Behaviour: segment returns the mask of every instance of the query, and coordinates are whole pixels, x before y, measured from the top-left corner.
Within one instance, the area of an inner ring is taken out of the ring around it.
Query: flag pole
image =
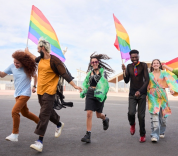
[[[125,78],[126,77],[125,70],[123,70],[123,74]],[[124,64],[122,57],[121,55],[122,64]]]
[[[28,48],[28,37],[27,38],[26,48]],[[31,19],[32,9],[31,9],[30,19]],[[29,29],[30,29],[30,22],[29,22]],[[28,30],[28,34],[29,34],[29,30]],[[32,8],[33,8],[33,5],[32,5]],[[27,35],[28,36],[28,35]]]

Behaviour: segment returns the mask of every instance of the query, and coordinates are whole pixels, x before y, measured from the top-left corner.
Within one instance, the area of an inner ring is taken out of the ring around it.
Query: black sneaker
[[[90,143],[91,142],[90,138],[91,134],[92,133],[87,131],[85,136],[80,140],[83,142]]]
[[[109,127],[109,118],[107,116],[104,121],[103,119],[103,130],[107,130]],[[106,116],[106,115],[105,114],[105,116]]]

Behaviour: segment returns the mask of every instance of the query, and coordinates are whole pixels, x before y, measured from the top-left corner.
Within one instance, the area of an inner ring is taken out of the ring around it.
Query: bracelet
[[[37,88],[35,85],[32,87]]]

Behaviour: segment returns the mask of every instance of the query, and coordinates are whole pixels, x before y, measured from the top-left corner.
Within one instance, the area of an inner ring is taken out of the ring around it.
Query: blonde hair
[[[49,42],[42,38],[40,38],[38,42],[38,46],[43,47],[44,47],[47,52],[50,53],[51,51],[51,47]]]

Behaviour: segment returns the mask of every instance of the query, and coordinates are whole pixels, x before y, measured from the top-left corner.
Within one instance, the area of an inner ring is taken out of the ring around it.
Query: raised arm
[[[36,58],[36,56],[31,53],[28,48],[29,47],[25,48],[25,53],[29,55],[31,58],[35,60]]]
[[[145,89],[146,91],[149,83],[149,76],[147,64],[145,64],[144,67],[144,79],[145,81],[143,85],[139,90],[140,94],[141,92],[142,94]]]
[[[6,76],[7,74],[5,72],[1,72],[0,70],[0,77],[2,78]]]
[[[122,64],[123,76],[124,82],[127,83],[130,81],[130,75],[128,71],[128,67],[127,65],[127,69],[124,64]]]
[[[174,69],[170,67],[165,64],[161,65],[164,67],[162,68],[165,68],[170,71],[172,72],[173,70]]]

